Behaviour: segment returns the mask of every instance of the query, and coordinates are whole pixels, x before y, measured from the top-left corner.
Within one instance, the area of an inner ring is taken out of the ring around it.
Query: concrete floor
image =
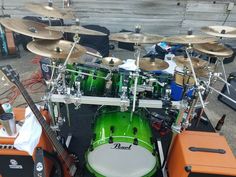
[[[225,135],[229,144],[230,144],[231,148],[236,156],[236,120],[235,111],[222,103],[219,101],[217,99],[218,94],[214,92],[209,96],[209,104],[208,104],[206,109],[205,110],[207,114],[213,125],[216,125],[217,122],[223,114],[226,114],[226,120],[221,132],[221,134]],[[22,48],[21,51],[21,58],[0,59],[0,65],[10,64],[20,74],[21,78],[28,78],[30,77],[32,73],[36,72],[38,70],[38,66],[36,64],[32,64],[31,60],[35,57],[35,55],[29,52],[25,52]],[[111,51],[111,54],[117,57],[122,59],[133,58],[133,53],[117,49],[119,50],[115,50]],[[236,66],[236,59],[234,62],[225,65],[227,74],[231,72],[235,72]],[[43,92],[45,88],[41,88],[42,93],[32,94],[31,95],[33,99],[35,102],[40,101],[41,96],[43,96]],[[15,100],[14,106],[24,103],[24,98],[23,100],[21,95],[20,97]],[[221,90],[224,84],[220,82],[217,82],[214,87],[219,90]],[[10,88],[4,87],[3,89],[1,85],[1,92],[4,90]]]

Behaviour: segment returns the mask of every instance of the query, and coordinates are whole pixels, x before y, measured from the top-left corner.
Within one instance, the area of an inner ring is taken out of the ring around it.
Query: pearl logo
[[[36,170],[39,171],[39,172],[43,170],[43,164],[40,162],[39,161],[36,165]]]
[[[14,159],[10,159],[10,161],[9,168],[14,169],[23,169],[23,166],[18,164],[18,162]]]

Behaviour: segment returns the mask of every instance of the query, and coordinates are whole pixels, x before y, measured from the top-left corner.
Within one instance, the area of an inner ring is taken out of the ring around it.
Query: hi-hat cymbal
[[[51,31],[44,28],[47,26],[47,25],[29,20],[14,18],[7,18],[3,19],[0,19],[0,23],[5,27],[15,32],[28,36],[36,38],[52,40],[60,39],[62,37],[62,33],[60,32]]]
[[[113,67],[114,66],[120,66],[118,65],[122,64],[122,60],[118,58],[112,57],[106,57],[102,59],[102,64]]]
[[[28,43],[27,47],[31,52],[36,54],[42,56],[55,59],[66,59],[70,51],[73,44],[73,43],[68,41],[62,40],[35,40],[37,41],[32,41],[29,43]],[[86,53],[86,49],[80,45],[78,44],[77,43],[74,49],[75,50],[73,50],[69,60],[69,63],[73,63],[78,61],[80,56],[81,56]]]
[[[37,3],[29,3],[25,5],[25,7],[26,9],[31,11],[37,14],[48,17],[51,17],[65,19],[71,19],[75,18],[75,16],[72,12],[68,10],[64,10],[53,7],[54,6],[45,5]]]
[[[188,58],[186,58],[183,56],[175,56],[173,59],[176,63],[179,66],[183,66],[190,67],[190,64]],[[191,59],[193,66],[193,68],[201,68],[205,67],[208,63],[208,62],[199,58],[193,57]]]
[[[232,56],[233,52],[233,50],[227,47],[222,44],[216,43],[206,43],[204,44],[197,44],[193,45],[193,48],[198,51],[203,53],[212,55],[220,57],[228,57]]]
[[[124,32],[120,33],[115,33],[110,35],[109,38],[110,40],[115,41],[129,43],[144,44],[148,44],[157,43],[163,41],[164,38],[161,36],[152,34],[144,33],[127,32]]]
[[[180,35],[178,36],[173,36],[167,37],[165,38],[165,42],[180,44],[195,44],[204,43],[213,42],[217,40],[215,37],[208,36],[204,35]]]
[[[141,69],[146,70],[144,71],[149,71],[162,70],[167,69],[169,66],[170,65],[166,62],[160,59],[155,58],[155,59],[150,58],[146,57],[145,58],[141,58],[139,64]]]
[[[51,30],[56,31],[65,32],[77,34],[89,35],[102,36],[108,35],[107,34],[100,32],[88,29],[78,25],[74,25],[70,26],[49,26],[45,28]]]
[[[223,26],[205,26],[207,27],[202,27],[201,30],[202,31],[207,34],[219,37],[232,38],[236,38],[236,29],[235,27]]]

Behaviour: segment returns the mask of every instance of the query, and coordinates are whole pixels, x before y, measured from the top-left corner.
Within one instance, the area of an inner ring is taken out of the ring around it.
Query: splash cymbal
[[[180,35],[176,36],[172,36],[168,37],[165,38],[165,42],[171,43],[182,44],[195,44],[204,43],[213,42],[217,40],[215,37],[208,36],[204,35]]]
[[[72,12],[70,9],[70,11],[68,10],[64,10],[51,6],[38,3],[27,3],[25,6],[26,9],[37,14],[48,17],[51,17],[65,19],[71,19],[75,18],[75,16]]]
[[[73,43],[68,41],[62,40],[35,40],[37,41],[32,41],[29,43],[28,43],[27,47],[31,52],[36,54],[42,56],[55,59],[66,59],[70,51],[73,44]],[[84,55],[86,53],[86,49],[80,45],[78,44],[77,43],[70,57],[69,62],[69,63],[73,63],[78,61],[80,56]]]
[[[170,65],[166,62],[162,60],[157,58],[153,59],[148,57],[144,57],[146,58],[141,58],[139,64],[140,68],[146,71],[150,71],[161,70],[167,69],[169,66]]]
[[[212,55],[220,57],[228,57],[232,56],[233,52],[233,50],[227,47],[222,44],[216,43],[206,43],[204,44],[197,44],[193,45],[193,48],[198,51],[203,53]]]
[[[190,67],[190,64],[188,58],[186,58],[183,56],[175,56],[173,59],[176,63],[179,66],[183,66]],[[193,57],[191,59],[193,66],[193,68],[201,68],[205,67],[208,63],[208,62],[199,58]]]
[[[232,38],[236,38],[236,29],[235,27],[223,26],[205,26],[207,27],[202,27],[201,30],[202,31],[207,34],[219,37]]]
[[[51,30],[56,31],[65,32],[77,34],[89,35],[102,36],[106,36],[107,34],[100,32],[88,29],[78,25],[74,25],[70,26],[49,26],[45,28]]]
[[[110,40],[115,41],[129,43],[144,44],[148,44],[157,43],[163,41],[164,38],[161,36],[152,34],[144,33],[127,32],[124,32],[120,33],[115,33],[110,35],[109,38]]]
[[[0,23],[5,27],[15,32],[28,36],[36,38],[52,40],[60,39],[62,37],[62,33],[60,32],[51,31],[44,28],[47,26],[47,25],[29,20],[14,18],[7,18],[3,19],[0,19]]]
[[[102,59],[102,64],[112,67],[114,66],[118,66],[123,63],[121,59],[113,57],[106,57]]]

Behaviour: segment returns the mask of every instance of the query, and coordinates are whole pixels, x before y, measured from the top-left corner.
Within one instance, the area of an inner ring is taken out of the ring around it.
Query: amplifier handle
[[[204,152],[215,153],[224,154],[227,152],[223,149],[217,149],[209,148],[195,147],[189,147],[189,150],[193,152]]]

